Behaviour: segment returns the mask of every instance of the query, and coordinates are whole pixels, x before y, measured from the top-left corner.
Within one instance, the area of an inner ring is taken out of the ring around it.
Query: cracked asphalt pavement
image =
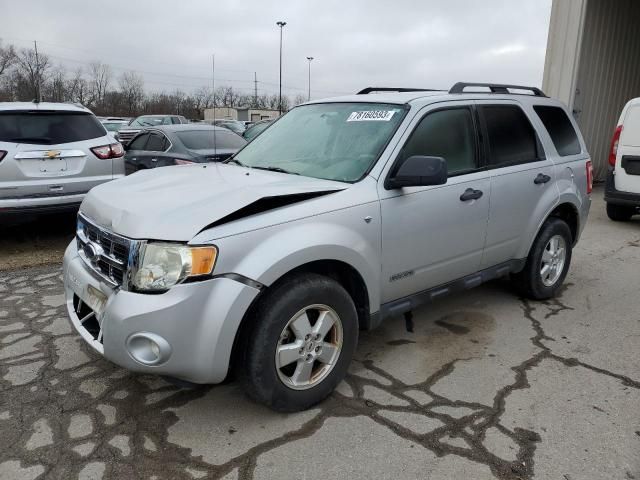
[[[191,479],[204,478],[245,479],[464,479],[640,479],[640,218],[623,225],[606,219],[601,190],[597,190],[587,228],[574,254],[572,266],[560,297],[548,302],[529,302],[514,295],[507,281],[497,281],[415,311],[415,333],[406,332],[403,318],[392,319],[374,332],[363,332],[349,377],[328,400],[312,410],[296,414],[278,414],[250,402],[234,383],[182,391],[158,378],[128,373],[92,352],[71,329],[64,312],[60,265],[43,266],[0,272],[0,479],[134,479]]]

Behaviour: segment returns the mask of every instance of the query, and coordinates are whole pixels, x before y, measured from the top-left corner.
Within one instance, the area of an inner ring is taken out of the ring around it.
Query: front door
[[[488,173],[481,168],[475,117],[472,106],[453,103],[446,106],[430,107],[416,117],[403,140],[404,144],[399,154],[399,159],[417,155],[443,157],[447,163],[449,178],[445,185],[384,190],[385,173],[379,180],[379,194],[381,201],[382,231],[382,302],[388,302],[454,280],[477,271],[481,262],[489,211],[490,184]]]

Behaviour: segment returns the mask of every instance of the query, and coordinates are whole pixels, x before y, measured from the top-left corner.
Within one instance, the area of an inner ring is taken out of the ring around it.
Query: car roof
[[[446,91],[416,91],[412,92],[388,92],[380,93],[360,94],[322,99],[309,102],[302,105],[330,103],[379,103],[401,105],[407,105],[414,104],[424,105],[438,102],[451,101],[496,100],[507,100],[516,101],[521,103],[550,105],[562,107],[566,107],[563,103],[558,100],[544,96],[540,96],[525,94],[478,92],[450,93]]]
[[[43,102],[35,103],[37,102],[0,102],[0,111],[32,111],[36,110],[51,111],[67,111],[93,113],[87,108],[78,104],[65,103]]]
[[[161,125],[145,128],[145,130],[158,130],[164,132],[171,133],[185,131],[203,130],[204,131],[226,131],[224,132],[230,131],[224,127],[220,127],[207,124],[175,124],[171,125]]]

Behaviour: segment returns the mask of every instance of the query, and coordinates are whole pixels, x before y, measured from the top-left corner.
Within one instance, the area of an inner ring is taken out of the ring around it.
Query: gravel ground
[[[0,271],[15,270],[31,266],[46,265],[57,265],[61,263],[64,251],[74,235],[76,213],[66,213],[27,219],[22,219],[18,222],[14,220],[0,219]]]
[[[354,362],[346,380],[331,397],[316,408],[297,414],[279,415],[247,400],[235,383],[182,391],[155,377],[131,374],[108,362],[87,348],[66,320],[59,264],[0,273],[0,479],[195,479],[199,478],[250,479],[546,479],[572,480],[593,479],[640,479],[640,313],[638,291],[640,255],[640,219],[624,224],[609,222],[598,190],[586,231],[575,252],[567,282],[558,298],[547,302],[530,302],[514,295],[507,281],[496,281],[415,311],[415,333],[406,332],[402,318],[391,319],[375,331],[362,333]]]

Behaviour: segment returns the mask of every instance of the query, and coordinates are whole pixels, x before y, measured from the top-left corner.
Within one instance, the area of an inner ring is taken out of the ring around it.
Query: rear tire
[[[358,321],[354,301],[342,286],[330,278],[315,274],[300,274],[292,277],[272,287],[258,303],[252,315],[253,326],[243,331],[241,359],[238,363],[238,378],[246,393],[254,400],[280,412],[293,412],[307,409],[326,398],[345,376],[357,344],[358,332]]]
[[[532,246],[523,270],[511,276],[514,284],[521,294],[528,298],[536,300],[544,300],[554,296],[562,284],[569,269],[572,253],[572,237],[570,228],[563,220],[551,217],[545,221]]]
[[[606,208],[607,214],[610,219],[614,221],[629,221],[636,210],[634,207],[630,207],[626,206],[607,203]]]

